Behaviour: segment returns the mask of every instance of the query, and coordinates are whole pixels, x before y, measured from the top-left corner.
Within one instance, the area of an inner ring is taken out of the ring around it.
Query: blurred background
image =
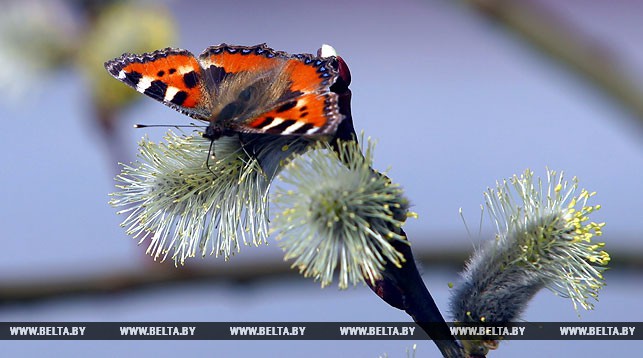
[[[125,52],[139,53],[169,46],[185,48],[197,54],[210,45],[222,43],[250,45],[266,42],[270,47],[292,53],[313,52],[323,43],[331,44],[349,64],[352,75],[354,127],[377,140],[375,168],[388,171],[392,179],[403,186],[419,217],[405,226],[428,287],[447,320],[449,289],[473,249],[493,234],[487,217],[480,218],[483,191],[497,181],[532,168],[537,176],[545,176],[545,166],[579,178],[581,187],[598,192],[593,202],[603,206],[591,219],[606,222],[603,239],[613,260],[594,312],[575,312],[570,301],[544,291],[538,294],[523,316],[526,321],[643,321],[643,235],[641,205],[643,196],[643,3],[629,0],[526,0],[324,1],[89,1],[0,1],[0,111],[1,200],[0,321],[410,321],[410,317],[383,302],[363,285],[343,291],[331,286],[324,289],[290,269],[275,241],[264,247],[245,247],[227,263],[210,256],[176,269],[172,262],[154,263],[119,226],[120,218],[108,204],[119,162],[135,161],[137,141],[144,135],[161,141],[164,129],[132,129],[134,123],[185,124],[189,119],[135,92],[108,76],[102,63]],[[417,343],[416,357],[440,356],[432,342],[393,341],[4,341],[1,345],[6,356],[77,356],[110,357],[114,355],[248,357],[349,357],[406,356],[406,349]],[[621,355],[643,349],[643,341],[515,341],[504,343],[488,357],[594,356]],[[466,230],[458,210],[462,208],[471,233]]]

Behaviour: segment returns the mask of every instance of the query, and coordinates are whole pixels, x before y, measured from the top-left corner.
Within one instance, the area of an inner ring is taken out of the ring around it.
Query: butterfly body
[[[338,75],[334,57],[322,58],[307,54],[290,55],[284,52],[272,50],[264,44],[253,46],[234,46],[223,44],[206,49],[198,58],[186,50],[169,48],[140,55],[125,54],[104,64],[111,75],[140,92],[195,119],[209,122],[203,136],[212,140],[238,133],[262,133],[288,135],[315,136],[332,135],[342,119],[337,103],[337,95],[329,90]]]

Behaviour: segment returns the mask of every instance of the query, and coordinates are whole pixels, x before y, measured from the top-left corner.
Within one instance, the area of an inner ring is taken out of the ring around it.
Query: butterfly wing
[[[321,58],[306,54],[292,55],[270,49],[265,44],[249,47],[222,45],[207,48],[199,58],[204,71],[204,76],[216,99],[212,109],[213,117],[221,126],[245,133],[264,133],[290,135],[321,135],[334,133],[342,117],[339,113],[336,94],[330,91],[330,87],[337,78],[337,70],[332,64],[333,58]]]
[[[210,117],[210,96],[203,77],[203,70],[195,57],[189,51],[180,49],[168,48],[141,55],[126,54],[105,63],[105,67],[112,76],[140,92],[166,105],[194,118],[207,121]]]
[[[242,132],[290,135],[324,135],[333,134],[336,130],[342,118],[337,103],[337,95],[331,92],[323,93],[318,93],[312,92],[299,95],[285,103],[281,103],[269,111],[261,114],[251,121],[243,124],[238,131]]]

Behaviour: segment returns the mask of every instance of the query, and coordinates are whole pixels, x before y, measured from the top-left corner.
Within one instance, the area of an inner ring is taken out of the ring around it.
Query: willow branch
[[[465,356],[464,352],[450,330],[424,282],[417,268],[410,245],[406,242],[393,241],[390,243],[404,256],[405,262],[399,267],[390,262],[386,263],[382,274],[382,278],[373,284],[366,278],[365,281],[374,293],[391,306],[404,311],[427,333],[444,357],[453,358],[460,358]],[[345,117],[339,126],[332,143],[341,160],[346,162],[347,158],[342,157],[342,152],[338,149],[340,141],[352,140],[357,141],[357,136],[354,129],[351,110],[351,92],[349,88],[351,78],[349,68],[340,56],[338,59],[339,78],[330,89],[338,95],[339,111]],[[391,231],[398,230],[400,235],[406,237],[406,233],[402,229],[391,228]],[[377,172],[373,170],[374,175],[384,175]]]

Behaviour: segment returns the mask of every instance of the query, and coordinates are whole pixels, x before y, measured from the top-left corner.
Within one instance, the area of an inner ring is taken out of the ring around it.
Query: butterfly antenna
[[[205,125],[198,125],[194,124],[184,125],[171,125],[151,124],[148,125],[144,124],[136,124],[135,123],[134,128],[145,128],[156,127],[177,128],[199,128],[208,127]]]

